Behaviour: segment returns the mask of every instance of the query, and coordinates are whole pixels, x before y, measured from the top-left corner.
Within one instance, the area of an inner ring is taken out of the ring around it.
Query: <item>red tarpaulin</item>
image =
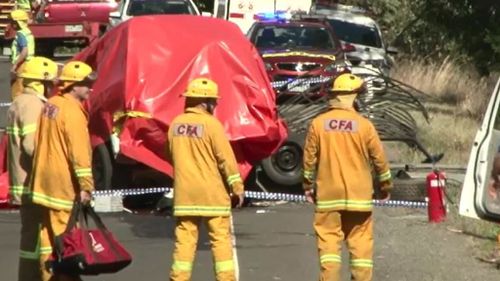
[[[109,138],[113,128],[112,115],[118,111],[130,112],[126,120],[120,136],[120,150],[122,154],[172,176],[171,165],[164,159],[164,150],[168,126],[173,118],[184,111],[184,99],[181,95],[185,90],[189,81],[200,76],[211,78],[218,84],[221,97],[214,115],[223,123],[239,163],[241,172],[245,177],[251,169],[251,164],[271,155],[287,137],[285,124],[278,117],[275,101],[275,96],[267,76],[264,65],[257,51],[235,24],[222,20],[198,16],[177,15],[147,16],[136,17],[114,28],[74,58],[88,62],[99,74],[89,101],[90,127],[93,146],[101,143]]]

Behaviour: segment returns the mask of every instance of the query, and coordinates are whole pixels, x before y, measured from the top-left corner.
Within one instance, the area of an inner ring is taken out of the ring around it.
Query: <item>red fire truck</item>
[[[85,47],[104,32],[105,27],[109,20],[109,13],[113,10],[117,8],[118,4],[113,0],[45,0],[37,7],[32,9],[30,14],[31,20],[29,27],[35,38],[35,54],[52,57],[57,47]],[[0,47],[2,47],[3,55],[9,55],[11,42],[15,34],[9,24],[9,14],[15,7],[15,2],[7,0],[0,0]]]

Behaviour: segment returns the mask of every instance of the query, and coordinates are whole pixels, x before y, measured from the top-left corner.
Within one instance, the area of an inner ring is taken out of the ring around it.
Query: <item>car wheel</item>
[[[92,160],[92,167],[94,180],[95,190],[111,190],[111,182],[112,178],[113,170],[112,162],[110,153],[105,143],[104,143],[95,147],[93,151]]]
[[[304,136],[302,136],[291,134],[285,143],[280,147],[276,153],[262,161],[261,164],[263,170],[268,177],[275,183],[288,186],[299,184],[302,182],[302,164],[303,154]]]

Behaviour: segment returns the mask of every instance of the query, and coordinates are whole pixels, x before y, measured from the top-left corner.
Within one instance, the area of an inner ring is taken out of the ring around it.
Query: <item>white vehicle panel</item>
[[[309,11],[313,0],[239,0],[236,1],[230,1],[228,20],[238,25],[244,34],[246,34],[253,23],[256,21],[255,16],[260,13],[272,13],[276,11],[287,11],[291,12],[296,11]]]
[[[499,116],[500,98],[499,92],[500,78],[490,99],[482,124],[477,133],[472,147],[461,194],[459,210],[460,215],[472,218],[477,218],[495,221],[500,221],[500,197],[496,199],[490,195],[490,186],[493,182],[491,175],[495,154],[500,151],[500,114]]]

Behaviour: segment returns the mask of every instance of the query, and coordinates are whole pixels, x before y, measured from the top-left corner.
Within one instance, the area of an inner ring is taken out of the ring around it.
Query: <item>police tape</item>
[[[298,78],[294,80],[293,79],[289,80],[285,80],[275,81],[271,82],[271,86],[274,88],[282,87],[285,85],[287,85],[289,89],[297,88],[301,85],[307,85],[307,86],[319,84],[327,82],[332,79],[330,78],[332,77],[314,77],[310,78]]]
[[[137,188],[131,189],[109,190],[99,190],[92,193],[93,197],[111,197],[130,196],[172,192],[173,189],[168,187],[154,187],[150,188]],[[306,197],[303,195],[282,193],[278,193],[255,191],[245,191],[245,198],[250,199],[274,201],[285,201],[301,203],[306,202]],[[416,208],[428,208],[428,202],[397,200],[392,200],[384,201],[375,199],[372,201],[374,206],[383,207],[393,207]]]

